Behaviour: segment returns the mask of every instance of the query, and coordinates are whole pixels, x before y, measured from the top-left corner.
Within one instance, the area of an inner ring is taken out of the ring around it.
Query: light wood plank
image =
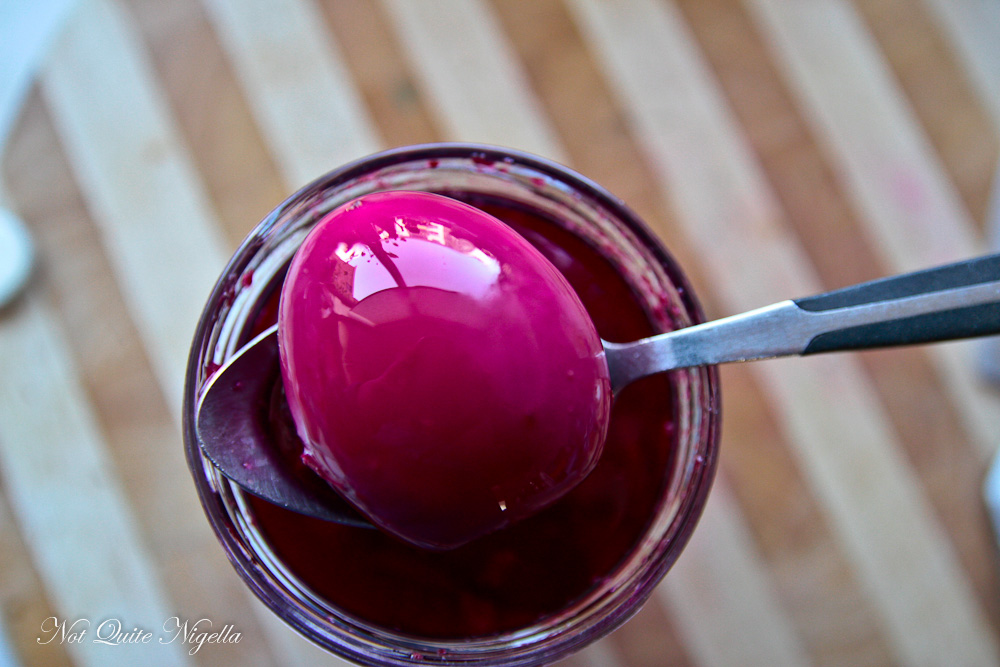
[[[324,28],[323,17],[309,0],[205,0],[205,6],[242,82],[260,127],[268,142],[289,189],[297,189],[332,169],[377,150],[380,142],[331,35]]]
[[[367,111],[387,146],[397,146],[427,143],[438,139],[429,107],[415,82],[414,72],[397,39],[381,4],[370,0],[340,0],[321,4],[329,29],[342,49],[345,60],[364,99]]]
[[[75,660],[83,665],[190,664],[181,644],[108,646],[93,642],[101,622],[117,618],[127,632],[135,626],[159,635],[165,620],[175,615],[142,539],[85,395],[77,383],[74,365],[51,313],[38,294],[31,294],[0,322],[0,417],[0,467],[9,500],[37,567],[61,619],[71,623],[83,619],[76,629],[89,628],[87,641],[65,645]]]
[[[743,6],[730,0],[682,0],[678,1],[790,224],[825,286],[847,285],[885,275],[883,261],[864,229],[865,224],[838,181],[835,170],[792,95],[766,41]],[[857,354],[874,384],[904,452],[976,591],[977,598],[996,629],[1000,605],[1000,571],[996,567],[996,541],[984,531],[978,490],[982,476],[982,459],[934,364],[929,346]],[[852,3],[869,28],[945,168],[971,207],[983,193],[981,166],[975,167],[983,152],[993,154],[988,115],[982,112],[961,76],[962,71],[917,0],[866,0]],[[842,657],[852,665],[865,655],[872,664],[884,664],[888,650],[854,577],[846,587],[828,580],[820,595],[810,595],[789,576],[804,560],[793,555],[794,537],[803,534],[792,526],[779,529],[780,516],[801,516],[793,508],[811,500],[797,489],[787,489],[798,500],[782,509],[769,508],[759,492],[748,494],[748,488],[769,489],[766,470],[789,465],[766,455],[770,447],[760,441],[743,448],[743,433],[753,430],[741,423],[725,430],[731,437],[723,463],[741,487],[740,500],[750,504],[748,514],[767,531],[763,545],[798,618],[825,608],[830,617],[849,620],[857,634],[849,638],[846,625],[838,623],[836,632],[809,623],[810,642],[822,656],[828,647],[843,655],[842,646],[854,645],[856,653]],[[829,536],[814,543],[816,561],[823,562],[821,554],[840,555],[841,566],[827,572],[846,574],[839,545]],[[727,418],[736,407],[731,379],[751,368],[724,368]],[[783,442],[773,454],[787,458],[787,446]],[[779,541],[785,544],[779,552],[766,548]],[[813,520],[818,529],[814,540],[826,532]],[[978,140],[969,130],[979,128]]]
[[[753,664],[792,667],[810,664],[811,660],[801,640],[784,618],[784,613],[768,590],[771,585],[750,533],[738,519],[738,506],[726,483],[716,483],[697,530],[679,560],[656,592],[671,609],[700,664],[715,665]]]
[[[880,54],[850,5],[840,0],[793,4],[762,0],[751,0],[748,7],[773,49],[805,113],[841,168],[839,173],[868,220],[875,242],[883,246],[890,265],[900,271],[913,270],[970,256],[982,248],[953,191],[940,172],[931,151]]]
[[[946,660],[987,665],[997,659],[995,641],[969,590],[969,585],[923,498],[912,471],[902,457],[872,387],[857,363],[847,356],[768,362],[752,367],[775,398],[774,405],[804,470],[882,615],[901,658],[914,664],[935,664]],[[786,230],[778,206],[705,65],[672,7],[645,1],[613,6],[589,0],[572,2],[584,31],[606,64],[608,81],[617,91],[624,106],[633,110],[634,129],[660,174],[688,232],[707,264],[715,292],[736,312],[780,299],[791,286],[806,293],[820,287],[799,244]]]
[[[557,160],[564,160],[563,151],[529,86],[527,79],[489,6],[480,0],[433,0],[418,2],[403,0],[385,0],[384,7],[393,20],[396,30],[441,125],[442,131],[450,140],[489,143],[527,150]]]
[[[174,121],[187,143],[227,237],[234,244],[240,243],[254,225],[287,196],[288,190],[260,132],[249,101],[226,52],[200,0],[173,0],[169,2],[149,2],[145,0],[121,0],[122,8],[127,11],[148,51],[150,61],[171,108]]]
[[[932,9],[951,39],[953,45],[966,64],[968,74],[983,100],[989,107],[999,130],[1000,126],[1000,4],[991,0],[923,0]]]
[[[42,75],[42,87],[81,189],[103,233],[119,286],[149,354],[161,388],[176,422],[180,424],[183,377],[192,334],[202,307],[228,255],[219,227],[187,150],[177,132],[135,31],[122,9],[111,0],[88,0],[54,51]],[[343,664],[337,658],[321,652],[289,629],[277,625],[271,613],[246,591],[246,596],[275,648],[271,652],[288,664]],[[191,484],[182,466],[174,487]],[[107,83],[106,89],[94,90],[94,81]]]
[[[889,271],[903,273],[985,253],[986,247],[940,167],[885,64],[852,8],[842,0],[801,3],[784,3],[773,0],[752,0],[748,5],[761,29],[770,41],[789,80],[815,130],[824,141],[845,187],[865,218],[874,243],[882,253]],[[949,344],[932,347],[929,351],[961,417],[985,461],[996,451],[1000,440],[1000,399],[984,388],[973,366],[969,344]]]
[[[0,154],[2,154],[10,131],[21,111],[25,97],[32,86],[39,63],[44,57],[67,17],[76,4],[75,0],[49,0],[45,2],[29,3],[6,3],[0,18]]]
[[[570,657],[555,663],[553,667],[626,667],[618,655],[616,649],[611,641],[604,639],[590,645]]]
[[[198,654],[203,664],[228,660],[243,665],[264,667],[275,663],[246,601],[246,590],[225,558],[197,500],[183,454],[181,434],[162,397],[145,348],[124,303],[102,243],[102,234],[90,217],[40,94],[32,96],[17,140],[12,144],[5,172],[17,197],[17,208],[31,226],[39,249],[39,268],[31,289],[45,289],[63,331],[73,331],[67,342],[124,489],[165,585],[176,607],[173,611],[184,618],[226,619],[243,633],[239,644],[205,646]]]
[[[66,645],[54,644],[39,644],[36,639],[41,620],[58,614],[46,594],[45,588],[19,526],[15,520],[5,492],[0,498],[0,569],[4,574],[0,584],[0,610],[11,653],[24,664],[52,667],[70,667],[72,663]]]
[[[985,222],[994,165],[997,159],[1000,136],[989,107],[978,93],[968,66],[954,47],[941,20],[922,0],[849,0],[893,75],[894,81],[906,99],[910,110],[932,149],[942,172],[951,182],[970,219],[980,230]]]
[[[821,363],[800,378],[798,368],[780,372],[781,386],[755,365],[725,369],[723,477],[719,486],[737,514],[735,528],[718,519],[717,493],[691,547],[647,609],[615,635],[610,658],[603,643],[566,661],[568,665],[619,663],[633,667],[696,663],[703,655],[729,663],[748,662],[735,634],[706,649],[706,629],[740,627],[751,637],[753,654],[776,653],[768,638],[788,633],[819,664],[906,664],[882,601],[843,526],[829,517],[857,507],[838,508],[813,468],[832,454],[800,452],[820,445],[798,441],[816,429],[831,432],[841,423],[791,418],[785,403],[805,403],[820,411],[835,389],[813,396],[808,382],[829,375]],[[99,237],[108,233],[90,193],[84,208],[41,99],[36,95],[15,130],[6,173],[40,248],[40,270],[32,287],[45,295],[52,322],[64,342],[139,533],[173,604],[220,619],[227,613],[252,636],[235,652],[199,653],[197,663],[310,664],[326,659],[252,600],[229,568],[196,505],[178,445],[179,435],[162,398],[173,391],[155,380],[148,361],[162,357],[145,332],[139,334],[114,282],[123,272],[111,268]],[[787,213],[780,225],[751,225],[767,239],[775,227],[803,242],[807,262],[830,287],[894,270],[877,234],[863,233],[869,214],[846,184],[844,162],[826,147],[839,140],[819,130],[807,103],[789,98],[795,78],[775,72],[788,56],[764,46],[769,31],[754,28],[743,0],[655,0],[660,5],[680,5],[737,115],[729,124],[747,132],[778,202],[743,208],[720,196],[719,215]],[[526,148],[569,160],[634,206],[669,244],[712,314],[728,314],[734,302],[717,288],[717,261],[703,261],[704,241],[689,233],[687,210],[663,205],[678,187],[653,180],[655,160],[645,159],[633,106],[608,94],[598,59],[566,16],[569,0],[486,0],[490,43],[499,41],[532,103],[537,90],[545,129],[555,142],[516,139]],[[162,3],[118,0],[139,46],[150,51],[162,110],[190,145],[190,158],[234,243],[285,192],[331,166],[303,168],[297,177],[276,158],[282,150],[294,160],[307,149],[283,148],[265,119],[266,95],[293,95],[279,85],[260,93],[236,76],[236,56],[202,0]],[[925,535],[963,559],[945,566],[969,576],[995,632],[999,631],[991,536],[975,494],[988,440],[959,418],[956,396],[930,349],[860,354],[862,376],[880,391],[849,399],[835,410],[849,412],[859,402],[884,415],[873,425],[865,414],[849,433],[901,445],[892,461],[913,467],[911,490],[929,502],[911,510],[947,527]],[[987,94],[969,94],[976,80],[970,58],[943,11],[974,17],[971,30],[988,33],[999,25],[981,18],[997,11],[994,0],[848,0],[872,33],[899,86],[876,94],[906,95],[917,130],[927,135],[943,176],[954,180],[978,224],[985,216],[986,175],[995,138],[976,144],[976,131],[989,124]],[[466,36],[437,33],[446,61],[427,73],[394,17],[392,2],[300,0],[299,14],[323,18],[306,28],[337,60],[344,49],[346,84],[364,95],[361,111],[376,129],[375,147],[445,138],[470,138],[502,143],[521,132],[523,105],[513,104],[507,127],[477,129],[484,113],[452,108],[434,86],[502,89],[481,75],[496,65],[487,59],[471,83],[442,82],[444,71],[464,69],[447,57],[476,59],[450,44]],[[27,664],[47,664],[48,654],[33,650],[36,619],[56,612],[27,549],[30,539],[4,498],[0,508],[3,613]],[[692,631],[669,601],[667,585],[697,589],[700,575],[709,579],[706,597],[682,612],[707,619],[704,627]],[[695,162],[729,160],[727,154],[703,150],[682,112],[673,146],[690,146]],[[765,602],[742,598],[719,619],[699,610],[732,578],[722,597],[752,598],[754,581],[765,588]],[[900,554],[897,584],[933,570],[921,552]],[[705,543],[719,548],[735,540],[741,545],[722,567],[698,556]],[[880,453],[873,473],[868,459],[856,460],[857,489],[879,484]],[[476,17],[482,10],[427,0],[408,10],[433,15],[435,7]],[[784,627],[775,631],[753,613],[759,605],[765,615],[776,609]],[[790,11],[818,12],[827,0],[798,0]],[[905,546],[908,517],[883,542]],[[854,387],[851,373],[830,376],[837,386]],[[650,68],[660,66],[657,49],[645,49]],[[835,482],[852,473],[846,467],[825,474]],[[458,25],[455,31],[478,35],[484,26]],[[911,623],[907,632],[925,633],[932,622]],[[271,9],[255,2],[245,7],[265,17]],[[757,256],[757,261],[784,262],[782,253]],[[643,34],[641,28],[618,36],[625,43]],[[115,82],[95,79],[95,96]],[[876,558],[889,562],[885,545],[877,545]],[[450,24],[431,19],[430,32]],[[708,168],[693,178],[717,178]],[[951,57],[945,34],[961,58]],[[876,524],[886,510],[873,508]]]
[[[924,0],[939,19],[951,42],[966,66],[968,74],[984,104],[990,109],[995,128],[1000,132],[1000,4],[991,0]],[[996,385],[1000,385],[1000,337],[984,342],[980,348],[980,371]],[[993,181],[993,193],[988,211],[988,240],[991,248],[1000,252],[1000,169],[996,169]]]
[[[203,304],[229,254],[188,154],[169,117],[160,91],[156,89],[140,44],[112,0],[88,0],[74,18],[46,64],[41,77],[43,91],[75,173],[106,239],[122,292],[148,349],[166,400],[179,423],[185,369],[191,338]]]

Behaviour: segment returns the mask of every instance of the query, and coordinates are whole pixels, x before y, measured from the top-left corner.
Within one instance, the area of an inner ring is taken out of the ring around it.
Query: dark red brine
[[[667,376],[653,376],[628,386],[614,400],[603,453],[592,473],[554,504],[527,519],[449,551],[433,551],[415,547],[381,531],[341,526],[295,514],[255,498],[249,498],[257,525],[285,566],[319,596],[367,624],[429,640],[483,637],[530,626],[561,611],[609,576],[643,536],[663,494],[673,453],[674,431],[672,386]],[[499,202],[464,197],[459,193],[448,193],[496,216],[515,229],[556,266],[576,292],[602,339],[627,342],[657,333],[634,292],[599,251],[541,215]],[[286,451],[300,451],[287,409],[276,409],[272,432]],[[275,321],[274,303],[264,307],[256,329]]]

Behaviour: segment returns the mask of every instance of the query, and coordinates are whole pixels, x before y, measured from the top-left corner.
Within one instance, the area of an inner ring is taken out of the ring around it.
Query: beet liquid
[[[661,497],[672,454],[673,426],[671,384],[665,376],[653,376],[630,385],[615,399],[603,455],[591,475],[554,505],[517,524],[448,552],[435,552],[414,547],[381,532],[338,525],[292,513],[255,498],[249,498],[256,523],[284,564],[320,597],[370,625],[428,639],[481,637],[525,627],[560,611],[608,576],[640,539]],[[595,249],[537,213],[447,193],[475,205],[511,225],[557,266],[579,295],[602,339],[629,342],[656,333],[630,287]],[[289,451],[301,450],[286,409],[277,409],[272,425],[274,436]],[[258,328],[275,322],[275,303],[263,308]]]

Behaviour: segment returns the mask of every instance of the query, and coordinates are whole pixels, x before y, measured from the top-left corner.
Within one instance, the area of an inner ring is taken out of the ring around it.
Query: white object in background
[[[1000,454],[995,459],[988,473],[984,482],[984,495],[985,503],[993,524],[995,538],[1000,542]]]
[[[995,457],[984,483],[984,499],[993,523],[995,538],[1000,542],[1000,452]],[[1000,387],[1000,337],[992,337],[982,342],[980,349],[980,371],[985,379]],[[998,169],[995,176],[990,212],[989,231],[992,246],[996,252],[1000,252],[1000,169]]]
[[[12,213],[6,209],[0,208],[0,309],[13,299],[25,283],[30,274],[33,257],[33,248],[29,235],[21,221]]]
[[[1000,337],[991,337],[981,343],[979,363],[981,372],[985,379],[1000,387]],[[993,189],[989,212],[990,218],[988,222],[988,233],[991,246],[995,252],[1000,252],[1000,169],[997,169]]]
[[[8,134],[17,118],[21,107],[39,66],[65,19],[76,4],[76,0],[4,0],[0,5],[0,155],[2,155]],[[0,207],[0,308],[4,307],[19,291],[29,276],[34,253],[30,238],[23,224],[12,212]]]

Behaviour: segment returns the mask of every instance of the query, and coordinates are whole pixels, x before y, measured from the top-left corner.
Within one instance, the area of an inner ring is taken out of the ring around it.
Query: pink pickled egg
[[[477,208],[439,195],[399,191],[368,195],[330,212],[311,231],[293,259],[280,296],[279,331],[282,373],[288,403],[304,448],[303,461],[381,528],[408,542],[434,549],[453,548],[526,517],[556,501],[589,473],[601,454],[610,414],[611,388],[601,340],[577,295],[556,268],[512,228]]]

